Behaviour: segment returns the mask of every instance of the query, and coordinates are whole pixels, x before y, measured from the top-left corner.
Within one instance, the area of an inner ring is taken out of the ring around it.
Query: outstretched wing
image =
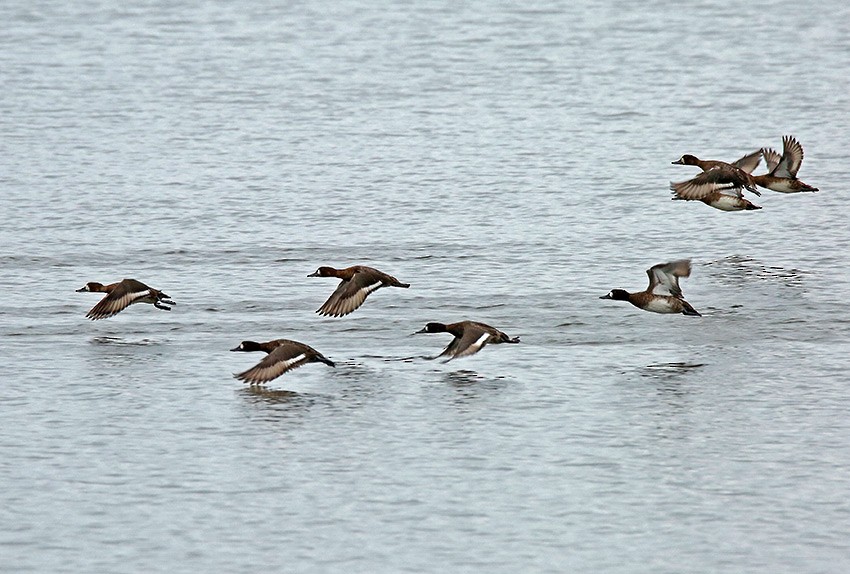
[[[758,166],[762,157],[762,150],[758,150],[741,158],[732,163],[733,166],[738,168],[747,173],[752,173]]]
[[[774,171],[781,161],[781,155],[772,148],[762,148],[761,151],[766,163],[769,175],[774,175]]]
[[[672,262],[656,265],[650,268],[647,272],[649,279],[649,291],[656,295],[671,296],[678,298],[682,298],[682,292],[679,286],[678,277],[689,277],[691,269],[690,260],[678,260]]]
[[[322,315],[339,317],[349,314],[361,306],[369,294],[383,286],[383,282],[368,273],[357,272],[350,280],[342,280],[337,288],[328,299],[316,312]]]
[[[677,182],[671,182],[670,187],[676,197],[688,200],[701,200],[716,191],[728,192],[731,188],[740,188],[742,184],[741,179],[735,176],[733,171],[715,167],[708,170],[687,181]],[[734,192],[738,197],[742,196],[739,189]]]
[[[803,149],[800,143],[792,136],[783,136],[783,153],[780,161],[776,168],[772,174],[777,177],[791,178],[795,178],[803,159]]]
[[[466,327],[462,337],[455,337],[452,341],[439,356],[448,356],[449,360],[473,355],[486,345],[492,335],[483,329]]]
[[[261,384],[272,380],[291,370],[301,366],[309,361],[308,355],[304,350],[293,346],[285,345],[275,349],[255,366],[241,373],[234,375],[238,379],[250,384]]]
[[[86,316],[92,320],[97,320],[112,317],[139,299],[143,299],[151,296],[151,289],[139,281],[129,279],[121,282],[89,311]]]

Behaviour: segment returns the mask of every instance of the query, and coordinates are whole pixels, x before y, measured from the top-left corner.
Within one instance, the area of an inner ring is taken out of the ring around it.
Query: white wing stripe
[[[149,289],[144,291],[136,292],[130,294],[131,298],[131,301],[135,301],[135,300],[146,297],[151,295],[151,293]]]
[[[483,333],[476,342],[471,345],[470,347],[476,349],[480,349],[485,343],[490,336],[490,334],[488,333]]]
[[[282,363],[285,369],[299,362],[304,359],[305,359],[306,355],[302,353],[302,354],[299,355],[295,357],[282,362]]]

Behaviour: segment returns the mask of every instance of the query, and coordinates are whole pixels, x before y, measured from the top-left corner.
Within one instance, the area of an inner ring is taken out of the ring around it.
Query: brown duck
[[[234,377],[252,385],[264,384],[280,376],[286,372],[311,362],[321,362],[334,368],[335,364],[313,348],[300,342],[284,339],[279,339],[261,343],[250,341],[244,341],[230,351],[254,352],[259,351],[267,353],[266,357],[253,367],[243,372],[234,375]]]
[[[690,260],[678,260],[656,265],[647,270],[649,285],[645,291],[630,293],[622,289],[614,289],[600,299],[608,299],[626,301],[641,309],[657,313],[681,313],[685,315],[701,316],[684,298],[678,283],[679,277],[689,277],[691,270]]]
[[[112,317],[132,304],[137,303],[149,303],[162,310],[171,311],[170,305],[175,305],[168,295],[161,291],[152,288],[137,280],[127,278],[119,282],[106,285],[96,282],[90,282],[75,291],[80,292],[99,292],[108,294],[85,315],[92,320],[97,320]]]
[[[465,357],[476,353],[488,344],[519,343],[520,339],[516,337],[512,338],[495,328],[480,322],[468,321],[463,321],[455,323],[447,324],[435,322],[427,323],[423,329],[415,333],[441,333],[446,332],[452,334],[454,338],[438,357],[448,356],[448,360],[456,358]]]
[[[334,277],[342,279],[336,289],[327,300],[316,312],[322,315],[340,317],[349,314],[361,306],[369,294],[383,287],[389,286],[407,288],[411,285],[402,283],[394,277],[370,267],[358,265],[342,269],[337,269],[325,266],[319,267],[315,272],[308,275],[308,277]]]

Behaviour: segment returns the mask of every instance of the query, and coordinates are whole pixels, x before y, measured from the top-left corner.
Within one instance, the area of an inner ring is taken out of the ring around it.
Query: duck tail
[[[684,301],[683,300],[684,306],[684,310],[683,308],[682,314],[683,314],[687,316],[700,316],[701,318],[701,314],[694,309],[690,304]]]

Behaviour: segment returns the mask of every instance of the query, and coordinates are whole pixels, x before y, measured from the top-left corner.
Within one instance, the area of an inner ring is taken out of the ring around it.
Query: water
[[[850,463],[847,359],[850,250],[845,169],[850,112],[850,7],[841,1],[804,10],[785,0],[765,4],[577,3],[572,4],[339,2],[319,7],[280,2],[13,3],[6,6],[0,41],[0,291],[2,438],[0,442],[0,570],[19,572],[259,572],[565,572],[842,572],[850,566]],[[799,177],[823,190],[816,194],[762,194],[760,212],[722,213],[699,203],[669,202],[668,181],[690,178],[694,170],[669,164],[684,153],[729,161],[765,145],[780,148],[783,134],[796,134],[807,152]],[[642,290],[647,267],[677,257],[692,257],[695,270],[681,287],[703,318],[656,315],[597,298],[615,287]],[[231,378],[260,357],[226,351],[242,340],[280,337],[307,341],[339,365],[307,365],[258,390]],[[373,264],[413,286],[376,292],[353,316],[330,320],[314,314],[336,282],[306,278],[317,266]],[[88,281],[111,281],[135,277],[169,293],[178,304],[170,314],[142,305],[95,324],[83,317],[99,297],[73,291]],[[482,320],[524,340],[446,364],[429,360],[449,342],[445,335],[407,336],[427,321]]]

